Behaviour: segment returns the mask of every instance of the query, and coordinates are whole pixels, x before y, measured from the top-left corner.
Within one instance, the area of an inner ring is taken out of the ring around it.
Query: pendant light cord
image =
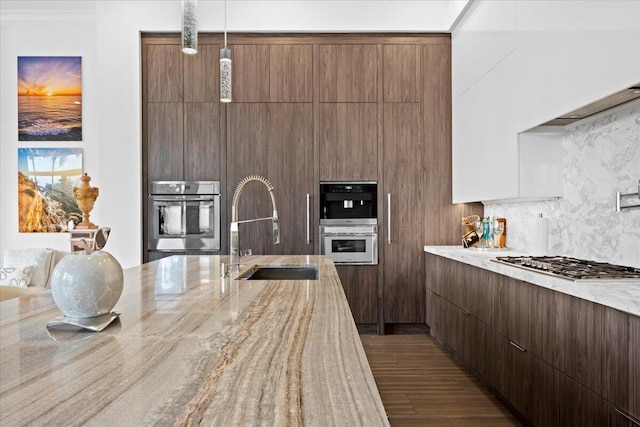
[[[227,21],[227,6],[226,8],[227,2],[228,1],[224,0],[224,47],[227,48],[227,25],[226,27]]]

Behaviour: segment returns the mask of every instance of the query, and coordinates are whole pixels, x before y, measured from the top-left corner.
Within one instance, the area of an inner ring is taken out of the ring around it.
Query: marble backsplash
[[[638,191],[638,182],[640,178],[640,101],[636,100],[565,127],[562,153],[563,197],[556,200],[528,202],[485,204],[485,216],[507,217],[507,245],[515,250],[529,251],[532,243],[530,232],[537,216],[540,212],[549,219],[549,254],[569,256],[636,267],[640,268],[640,208],[615,212],[615,192],[630,193]]]

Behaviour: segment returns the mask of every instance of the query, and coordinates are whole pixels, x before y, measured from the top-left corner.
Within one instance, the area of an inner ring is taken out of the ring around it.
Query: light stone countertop
[[[607,306],[640,317],[640,281],[626,282],[599,282],[589,283],[585,281],[578,282],[499,263],[490,260],[496,257],[501,256],[512,256],[527,255],[523,253],[505,250],[489,250],[485,251],[468,249],[457,246],[425,246],[424,251],[491,271],[530,283]]]
[[[47,329],[45,324],[61,314],[48,293],[0,302],[0,425],[86,425],[105,426],[178,425],[389,426],[387,418],[332,259],[322,256],[256,256],[243,258],[242,272],[255,264],[319,264],[319,281],[243,281],[220,278],[220,262],[227,262],[227,256],[175,256],[126,270],[124,291],[114,310],[121,313],[120,321],[99,333]]]

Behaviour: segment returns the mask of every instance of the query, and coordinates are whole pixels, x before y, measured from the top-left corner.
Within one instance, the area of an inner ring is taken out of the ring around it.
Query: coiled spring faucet
[[[229,265],[230,271],[238,271],[240,263],[239,260],[239,224],[267,220],[272,220],[273,226],[273,244],[280,244],[280,238],[279,221],[274,194],[274,187],[266,178],[258,175],[251,175],[241,180],[234,193],[232,204],[230,231],[230,263]],[[244,220],[238,220],[238,208],[240,195],[246,184],[252,181],[257,181],[262,183],[266,186],[272,201],[273,215],[268,217]]]

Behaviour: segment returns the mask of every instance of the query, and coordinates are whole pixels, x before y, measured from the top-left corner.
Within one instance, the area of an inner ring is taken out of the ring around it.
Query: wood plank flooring
[[[430,335],[422,334],[390,335],[364,335],[360,336],[392,427],[401,426],[497,426],[519,426],[523,425],[504,406],[465,369],[456,364],[451,357]]]

